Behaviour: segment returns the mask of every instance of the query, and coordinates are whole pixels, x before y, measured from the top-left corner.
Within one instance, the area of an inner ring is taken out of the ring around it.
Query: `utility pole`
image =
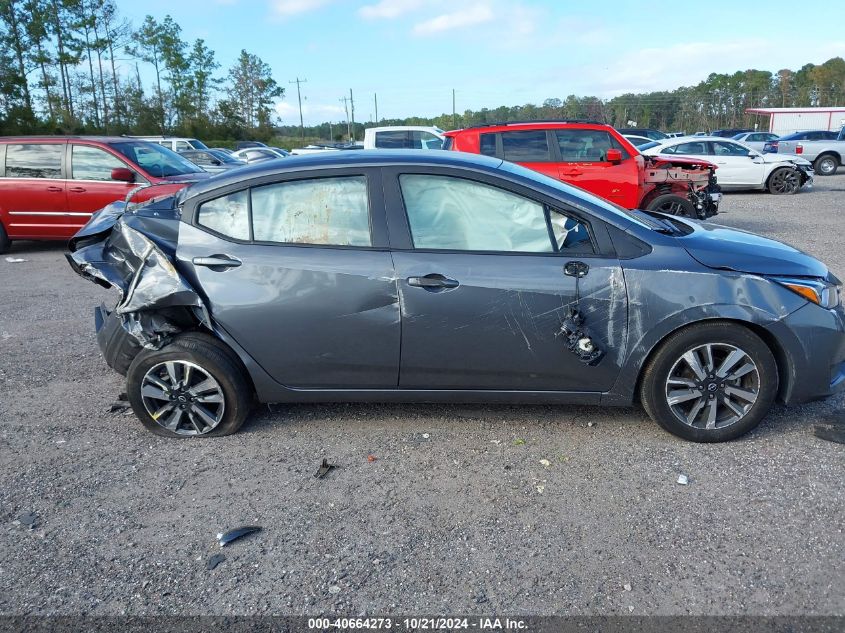
[[[347,98],[345,96],[338,100],[343,101],[346,115],[347,130],[349,138],[351,139],[351,131],[349,117],[349,111]]]
[[[375,117],[375,121],[377,125],[379,121],[378,112],[377,94],[375,93],[374,93]]]
[[[298,100],[299,106],[300,120],[301,138],[305,139],[304,138],[304,129],[303,118],[302,103],[300,87],[300,83],[306,83],[308,79],[303,79],[301,80],[297,77],[295,81],[289,81],[289,85],[290,84],[296,83],[297,87]]]
[[[351,132],[350,136],[352,141],[354,141],[354,135],[355,121],[354,116],[355,112],[354,107],[354,101],[352,91],[350,87],[350,97],[349,95],[351,114]]]
[[[452,91],[452,95],[453,117],[453,129],[457,129],[456,121],[455,90],[453,87]]]

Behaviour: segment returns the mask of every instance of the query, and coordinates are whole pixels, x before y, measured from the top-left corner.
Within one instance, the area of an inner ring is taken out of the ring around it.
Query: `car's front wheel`
[[[232,434],[240,428],[249,412],[253,401],[252,388],[239,362],[211,336],[197,333],[186,333],[159,350],[143,350],[133,361],[127,373],[126,387],[128,399],[135,413],[145,427],[153,433],[168,437],[212,437]]]
[[[738,324],[723,322],[695,324],[671,335],[663,342],[646,367],[640,384],[640,399],[648,415],[670,433],[695,442],[718,442],[730,440],[745,434],[757,426],[770,409],[778,390],[778,372],[774,356],[764,341],[752,331]]]
[[[786,167],[775,169],[771,175],[768,182],[768,191],[773,194],[789,195],[797,193],[801,186],[800,177],[797,170]]]

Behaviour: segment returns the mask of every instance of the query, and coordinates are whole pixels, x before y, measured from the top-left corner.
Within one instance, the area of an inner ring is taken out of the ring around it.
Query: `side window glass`
[[[488,134],[480,134],[480,153],[484,155],[496,157],[496,134],[486,133]]]
[[[61,162],[62,153],[65,148],[65,144],[22,144],[14,145],[10,144],[6,146],[5,176],[12,178],[41,178],[62,179]]]
[[[708,155],[708,150],[706,142],[697,142],[682,143],[674,147],[675,151],[670,153],[682,155]],[[666,154],[670,152],[662,152]]]
[[[127,168],[126,164],[114,156],[98,148],[88,146],[72,145],[72,178],[76,180],[86,180],[111,181],[111,171],[116,168]]]
[[[243,190],[202,203],[198,209],[197,220],[198,224],[225,236],[241,240],[250,240],[249,225],[248,196],[247,190]]]
[[[367,184],[366,178],[362,176],[326,178],[277,183],[252,189],[252,215],[254,239],[260,241],[294,244],[353,246],[367,247],[371,245]]]
[[[714,141],[713,144],[715,156],[738,156],[736,157],[748,156],[749,153],[747,149],[738,144],[726,142]]]
[[[546,133],[544,130],[530,130],[532,131],[506,132],[501,134],[503,147],[503,159],[514,162],[550,162],[550,156]]]
[[[183,141],[177,141],[176,144],[176,151],[183,151],[191,149],[191,147],[187,142]]]
[[[567,216],[553,209],[550,213],[550,220],[556,244],[559,251],[564,252],[592,253],[593,249],[587,225],[575,219]]]
[[[443,145],[442,139],[439,138],[433,134],[423,131],[410,131],[411,141],[411,147],[415,149],[442,149]]]
[[[385,149],[404,149],[408,148],[408,136],[406,131],[385,131],[385,132],[376,132],[376,140],[375,144],[376,148]]]
[[[459,178],[434,175],[401,175],[400,184],[415,248],[451,250],[545,253],[555,252],[550,238],[544,205],[489,185]]]
[[[560,151],[561,160],[565,162],[606,162],[606,154],[608,149],[616,149],[621,150],[624,158],[628,158],[628,154],[619,142],[606,131],[582,129],[562,129],[555,132]]]
[[[173,142],[171,141],[163,141],[159,142],[159,144],[167,148],[172,150],[173,148]]]

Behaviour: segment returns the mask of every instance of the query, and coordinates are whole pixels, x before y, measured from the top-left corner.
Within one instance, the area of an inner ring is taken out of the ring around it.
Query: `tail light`
[[[802,154],[803,152],[803,147],[801,144],[797,144],[795,152],[797,154]]]

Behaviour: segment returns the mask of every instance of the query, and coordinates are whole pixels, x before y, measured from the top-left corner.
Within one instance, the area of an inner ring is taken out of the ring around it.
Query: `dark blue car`
[[[105,208],[71,241],[70,265],[86,278],[122,291],[118,305],[95,313],[99,342],[107,363],[126,376],[128,397],[138,417],[149,430],[164,436],[217,436],[232,433],[244,422],[255,402],[482,402],[629,405],[639,402],[664,429],[693,441],[729,441],[759,424],[776,398],[788,404],[822,398],[845,389],[845,315],[840,300],[840,283],[820,261],[786,245],[752,234],[674,216],[621,209],[583,191],[501,160],[452,152],[347,152],[297,157],[251,166],[196,184],[173,196],[126,209],[122,203]]]

